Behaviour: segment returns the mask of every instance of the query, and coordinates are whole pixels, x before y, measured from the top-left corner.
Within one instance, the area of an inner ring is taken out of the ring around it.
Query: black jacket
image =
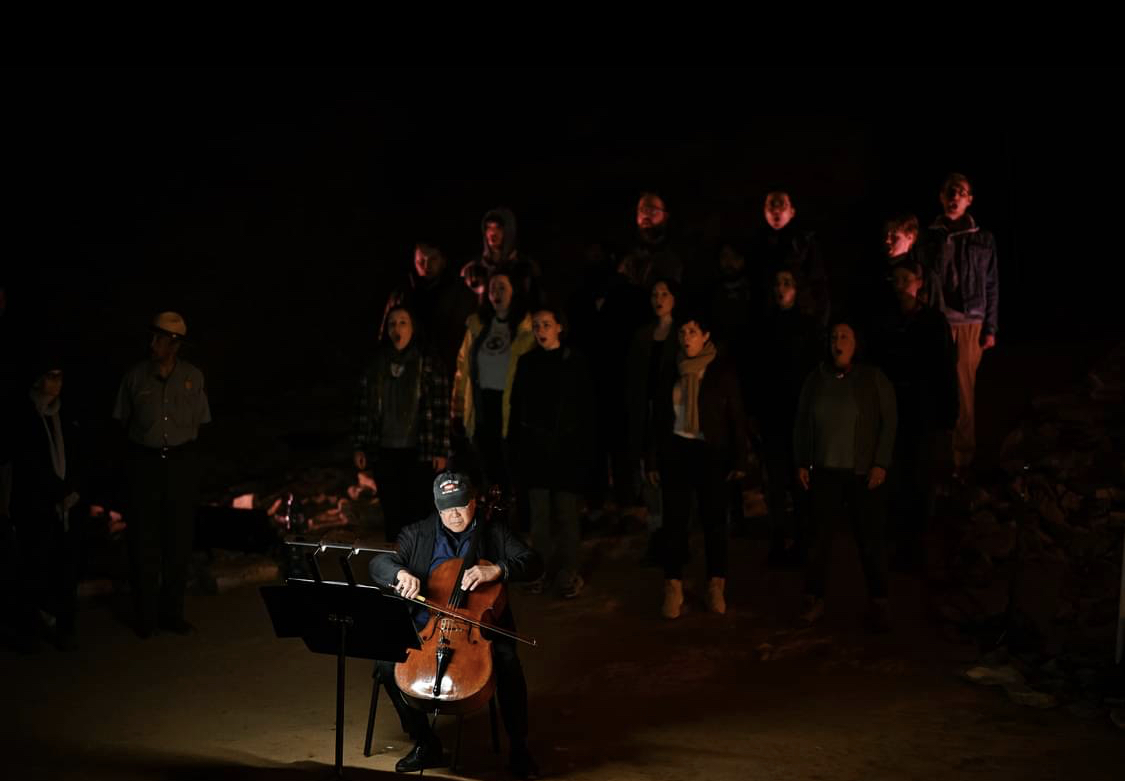
[[[451,371],[456,364],[457,354],[464,336],[467,319],[477,308],[477,298],[460,280],[451,274],[445,273],[433,280],[422,279],[411,270],[404,281],[389,295],[383,314],[383,323],[378,338],[383,339],[387,313],[396,306],[406,305],[415,312],[420,322],[415,327],[422,338],[420,341],[439,357],[446,371]]]
[[[629,428],[629,451],[631,459],[638,463],[647,453],[652,439],[653,423],[653,411],[651,402],[658,390],[675,381],[678,341],[674,327],[658,348],[652,338],[657,324],[655,321],[637,330],[626,361],[625,398]],[[655,387],[650,387],[650,371],[653,348],[661,350]]]
[[[750,265],[752,278],[756,285],[755,296],[764,308],[773,287],[773,277],[779,271],[786,270],[794,274],[799,290],[797,304],[803,312],[814,315],[820,322],[827,323],[830,311],[830,296],[828,272],[815,235],[810,231],[804,231],[791,223],[778,232],[767,226],[758,233],[750,247],[748,261]]]
[[[11,515],[16,523],[39,523],[44,518],[56,518],[54,506],[72,492],[81,492],[77,478],[81,476],[82,446],[77,422],[67,414],[65,403],[60,412],[66,458],[66,478],[60,479],[54,470],[43,417],[39,414],[31,400],[25,394],[20,404],[22,408],[11,422],[12,464],[12,480]]]
[[[395,583],[398,572],[404,568],[423,582],[422,595],[426,595],[426,586],[441,520],[436,510],[427,518],[403,528],[397,540],[398,550],[393,553],[377,555],[370,563],[369,570],[372,580],[380,586]],[[501,567],[503,582],[518,582],[534,580],[544,572],[544,565],[541,555],[524,544],[505,524],[483,522],[478,513],[478,533],[483,530],[485,535],[480,544],[478,557]],[[497,620],[497,625],[511,630],[515,627],[509,606]]]
[[[594,461],[596,416],[590,375],[584,355],[569,347],[563,346],[550,351],[537,347],[520,357],[511,393],[508,443],[514,456],[515,468],[528,488],[544,488],[581,492],[589,486],[589,464]]]
[[[956,372],[956,350],[946,318],[938,309],[924,306],[907,316],[899,312],[889,312],[876,320],[872,336],[872,361],[883,370],[895,389],[900,426],[912,431],[937,429],[950,430],[956,422],[959,411],[959,399]]]
[[[747,471],[748,449],[745,416],[741,390],[733,361],[720,352],[704,372],[699,394],[700,431],[706,444],[717,449],[725,469]],[[673,402],[673,387],[679,376],[678,368],[664,379],[663,386],[655,397],[653,416],[653,440],[648,455],[647,469],[659,471],[665,454],[674,437],[675,413]]]
[[[789,449],[799,396],[806,377],[816,365],[823,351],[822,327],[813,315],[802,313],[796,306],[787,311],[771,307],[755,330],[757,348],[754,352],[755,359],[748,363],[743,373],[744,389],[749,400],[748,408],[758,422],[762,436],[768,445]]]

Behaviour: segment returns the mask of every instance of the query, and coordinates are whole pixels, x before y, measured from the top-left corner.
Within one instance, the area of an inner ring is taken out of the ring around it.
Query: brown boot
[[[713,613],[721,615],[725,614],[726,610],[726,606],[724,594],[725,586],[725,578],[719,577],[711,577],[708,582],[707,601],[708,610]]]
[[[662,609],[663,616],[668,619],[677,619],[680,615],[683,602],[683,587],[682,580],[676,579],[666,579],[664,589],[664,599]]]
[[[811,627],[821,620],[824,614],[825,606],[823,598],[812,595],[805,595],[802,599],[802,609],[798,620],[801,627]]]

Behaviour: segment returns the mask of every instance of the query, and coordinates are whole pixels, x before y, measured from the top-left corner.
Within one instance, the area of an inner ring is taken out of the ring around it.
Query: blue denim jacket
[[[938,286],[931,294],[931,302],[942,310],[951,324],[982,322],[982,336],[997,333],[999,292],[997,255],[995,239],[989,231],[981,229],[969,214],[969,228],[951,232],[940,216],[929,228],[920,243],[920,258],[937,276]],[[959,280],[962,303],[961,309],[951,309],[941,286],[949,276],[951,265]]]

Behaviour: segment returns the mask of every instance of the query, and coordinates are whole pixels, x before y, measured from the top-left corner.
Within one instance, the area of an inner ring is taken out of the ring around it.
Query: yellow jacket
[[[453,387],[452,416],[462,418],[468,438],[473,438],[475,425],[474,400],[477,389],[476,341],[484,326],[476,313],[467,319],[467,328],[458,355]],[[510,397],[519,357],[531,350],[536,344],[532,329],[532,319],[529,313],[519,324],[512,342],[502,403],[502,436],[507,437],[510,412]]]

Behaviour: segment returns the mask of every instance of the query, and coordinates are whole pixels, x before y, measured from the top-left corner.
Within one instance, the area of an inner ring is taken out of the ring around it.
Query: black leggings
[[[885,483],[872,491],[867,486],[868,477],[846,470],[815,468],[811,474],[812,536],[805,581],[805,593],[817,597],[824,597],[826,574],[830,561],[834,529],[832,521],[840,508],[846,504],[851,520],[870,597],[883,598],[888,595],[885,543],[886,489]]]
[[[689,549],[689,521],[692,496],[696,497],[705,540],[707,577],[725,577],[727,572],[727,539],[726,516],[727,487],[725,481],[726,472],[716,449],[703,441],[672,436],[660,470],[664,511],[663,524],[664,560],[665,578],[681,580]]]
[[[481,408],[477,410],[473,442],[480,460],[482,482],[478,483],[484,489],[493,484],[499,485],[506,493],[510,490],[511,484],[503,435],[503,390],[480,390]]]

